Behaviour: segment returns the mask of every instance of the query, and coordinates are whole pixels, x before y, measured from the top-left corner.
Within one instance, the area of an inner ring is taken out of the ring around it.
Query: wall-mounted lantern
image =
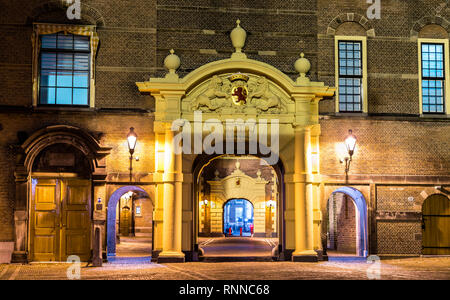
[[[128,147],[130,155],[130,169],[129,167],[130,175],[130,182],[132,182],[132,171],[133,169],[132,164],[133,160],[133,156],[137,142],[137,135],[134,131],[134,129],[135,128],[131,127],[129,132],[127,135],[127,139]],[[138,161],[138,158],[136,158],[136,161]]]
[[[348,173],[350,168],[350,164],[352,160],[352,157],[354,153],[356,145],[357,140],[356,138],[353,134],[351,128],[348,132],[348,134],[345,140],[345,145],[347,149],[348,153],[349,156],[345,158],[345,170],[346,174]]]

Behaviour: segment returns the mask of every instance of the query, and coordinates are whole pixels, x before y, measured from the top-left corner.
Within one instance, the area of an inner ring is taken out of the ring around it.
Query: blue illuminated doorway
[[[224,235],[229,236],[241,236],[241,228],[242,230],[242,236],[251,236],[254,231],[254,210],[253,206],[251,202],[245,199],[232,199],[225,203],[224,208]],[[230,234],[230,228],[231,230],[231,235]]]

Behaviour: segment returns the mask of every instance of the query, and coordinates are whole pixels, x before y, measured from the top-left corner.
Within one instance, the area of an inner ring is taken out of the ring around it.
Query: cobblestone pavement
[[[81,279],[89,280],[96,279],[140,279],[149,280],[153,279],[168,280],[249,280],[262,279],[266,280],[293,279],[368,279],[368,269],[370,274],[376,275],[375,265],[368,264],[361,260],[337,260],[315,263],[266,262],[203,263],[167,264],[163,265],[134,260],[109,263],[100,268],[86,267],[82,263],[81,272]],[[433,258],[411,258],[382,260],[379,265],[380,279],[450,279],[450,257]],[[58,263],[34,263],[26,265],[13,264],[7,265],[0,265],[0,280],[45,280],[67,279],[67,271],[70,265]]]
[[[204,251],[204,256],[213,256],[217,257],[224,256],[264,256],[271,257],[273,247],[270,243],[268,239],[260,238],[231,237],[230,237],[225,238],[212,238],[203,242],[200,246]]]

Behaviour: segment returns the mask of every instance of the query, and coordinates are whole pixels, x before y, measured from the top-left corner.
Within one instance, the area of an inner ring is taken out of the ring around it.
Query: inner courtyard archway
[[[251,202],[245,199],[232,199],[227,201],[224,205],[223,210],[223,232],[225,236],[230,237],[236,236],[249,237],[253,236],[254,230],[254,210],[253,206]]]
[[[283,207],[283,195],[280,191],[282,182],[279,178],[282,173],[280,166],[270,166],[264,159],[249,155],[223,155],[221,156],[204,156],[197,164],[198,173],[194,188],[196,192],[197,219],[194,225],[197,233],[197,247],[201,249],[199,253],[207,256],[211,254],[234,257],[241,255],[252,256],[264,256],[271,257],[273,249],[283,244],[283,221],[282,214],[278,212],[278,207]]]

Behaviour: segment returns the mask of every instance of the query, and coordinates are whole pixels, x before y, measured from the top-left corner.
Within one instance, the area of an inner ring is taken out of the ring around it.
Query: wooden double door
[[[450,200],[445,196],[440,194],[436,194],[429,197],[424,201],[422,214],[423,220],[422,226],[423,234],[422,238],[423,244],[423,254],[428,255],[450,255]]]
[[[32,261],[66,261],[69,256],[76,255],[80,257],[81,261],[88,261],[90,254],[91,208],[91,186],[89,180],[73,179],[42,179],[34,178],[32,181],[32,195],[30,211],[30,257]]]

